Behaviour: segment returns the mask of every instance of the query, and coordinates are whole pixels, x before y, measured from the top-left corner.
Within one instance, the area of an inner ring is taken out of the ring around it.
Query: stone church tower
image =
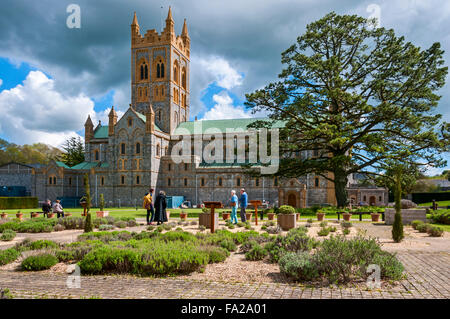
[[[131,25],[131,88],[132,106],[138,112],[145,114],[151,105],[155,114],[155,124],[164,132],[171,134],[180,123],[189,120],[189,76],[190,40],[185,19],[181,35],[176,36],[170,6],[165,27],[160,35],[155,29],[147,31],[144,36],[141,35],[136,12]]]

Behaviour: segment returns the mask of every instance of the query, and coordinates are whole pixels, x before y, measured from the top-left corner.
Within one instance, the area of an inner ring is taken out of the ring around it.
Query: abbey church
[[[88,172],[93,205],[97,206],[100,194],[104,194],[106,206],[128,206],[141,205],[142,198],[149,189],[164,190],[168,196],[183,196],[194,205],[213,200],[228,203],[230,191],[245,188],[251,200],[264,200],[276,205],[289,204],[296,207],[306,207],[318,204],[336,205],[334,187],[331,182],[313,174],[299,178],[281,179],[270,177],[251,178],[243,173],[243,168],[237,163],[222,162],[208,163],[202,160],[201,156],[189,155],[189,161],[174,162],[170,151],[181,134],[194,139],[196,121],[190,121],[190,56],[191,44],[186,19],[183,24],[180,36],[175,32],[175,24],[170,7],[163,31],[149,30],[144,33],[140,30],[138,19],[135,12],[131,26],[131,99],[129,107],[120,119],[112,106],[107,125],[92,122],[89,115],[85,123],[85,162],[69,168],[61,162],[52,162],[45,167],[30,168],[33,176],[31,194],[42,200],[49,198],[53,200],[59,197],[81,197],[84,193],[83,176]],[[386,189],[371,187],[363,188],[355,186],[351,178],[348,187],[350,200],[355,203],[364,202],[375,205],[386,205],[388,200]],[[255,119],[219,119],[201,121],[203,133],[210,127],[227,134],[236,135],[242,134]],[[209,137],[204,134],[202,143],[208,143]],[[313,156],[307,150],[300,156]]]

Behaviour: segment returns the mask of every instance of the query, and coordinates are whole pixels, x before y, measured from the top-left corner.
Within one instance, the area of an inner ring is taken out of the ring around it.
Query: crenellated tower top
[[[155,29],[147,30],[144,36],[140,33],[140,30],[137,18],[136,13],[134,13],[133,21],[131,25],[131,48],[142,48],[147,47],[150,45],[163,45],[170,44],[174,46],[179,50],[185,54],[189,59],[190,55],[190,39],[188,33],[186,20],[185,19],[181,35],[176,36],[175,32],[174,21],[172,15],[171,7],[169,7],[168,15],[167,15],[165,27],[161,33],[158,33]]]

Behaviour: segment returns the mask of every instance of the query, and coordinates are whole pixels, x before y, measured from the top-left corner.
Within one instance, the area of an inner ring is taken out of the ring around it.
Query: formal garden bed
[[[40,217],[24,220],[17,219],[9,220],[0,220],[0,234],[4,233],[7,229],[18,233],[46,233],[58,231],[77,229],[84,229],[86,220],[84,217],[69,217],[54,219]],[[120,228],[133,227],[137,225],[135,218],[129,217],[123,217],[119,218],[108,216],[104,218],[96,218],[92,220],[94,227],[103,230],[109,230],[115,228]]]
[[[253,279],[260,282],[270,281],[299,282],[317,285],[336,283],[349,284],[362,282],[367,278],[366,269],[369,264],[376,263],[382,265],[381,277],[385,282],[398,280],[402,278],[403,267],[393,254],[382,251],[379,242],[358,233],[350,223],[332,224],[311,222],[286,232],[282,231],[269,221],[254,229],[246,223],[230,229],[228,224],[212,234],[199,227],[195,221],[181,221],[168,223],[161,226],[151,226],[140,232],[118,231],[97,231],[79,235],[76,242],[62,243],[46,240],[31,241],[26,240],[8,249],[0,251],[0,264],[2,269],[25,271],[50,269],[49,271],[64,271],[69,265],[78,264],[83,275],[100,274],[129,274],[141,276],[201,276],[209,280],[217,280],[216,269],[222,269],[222,277],[227,274],[227,269],[246,269],[243,274],[249,277],[252,269],[259,272]]]

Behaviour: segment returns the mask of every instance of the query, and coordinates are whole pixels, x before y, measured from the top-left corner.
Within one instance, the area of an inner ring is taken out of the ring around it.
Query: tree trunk
[[[337,206],[340,208],[344,208],[347,206],[348,202],[348,196],[346,186],[347,188],[348,179],[347,174],[343,171],[335,171],[334,174],[335,179],[334,183],[335,187],[335,193],[337,202]]]
[[[394,193],[395,199],[395,207],[396,213],[400,213],[401,211],[401,198],[402,194],[401,183],[401,173],[400,169],[399,169],[396,174],[395,194]]]

